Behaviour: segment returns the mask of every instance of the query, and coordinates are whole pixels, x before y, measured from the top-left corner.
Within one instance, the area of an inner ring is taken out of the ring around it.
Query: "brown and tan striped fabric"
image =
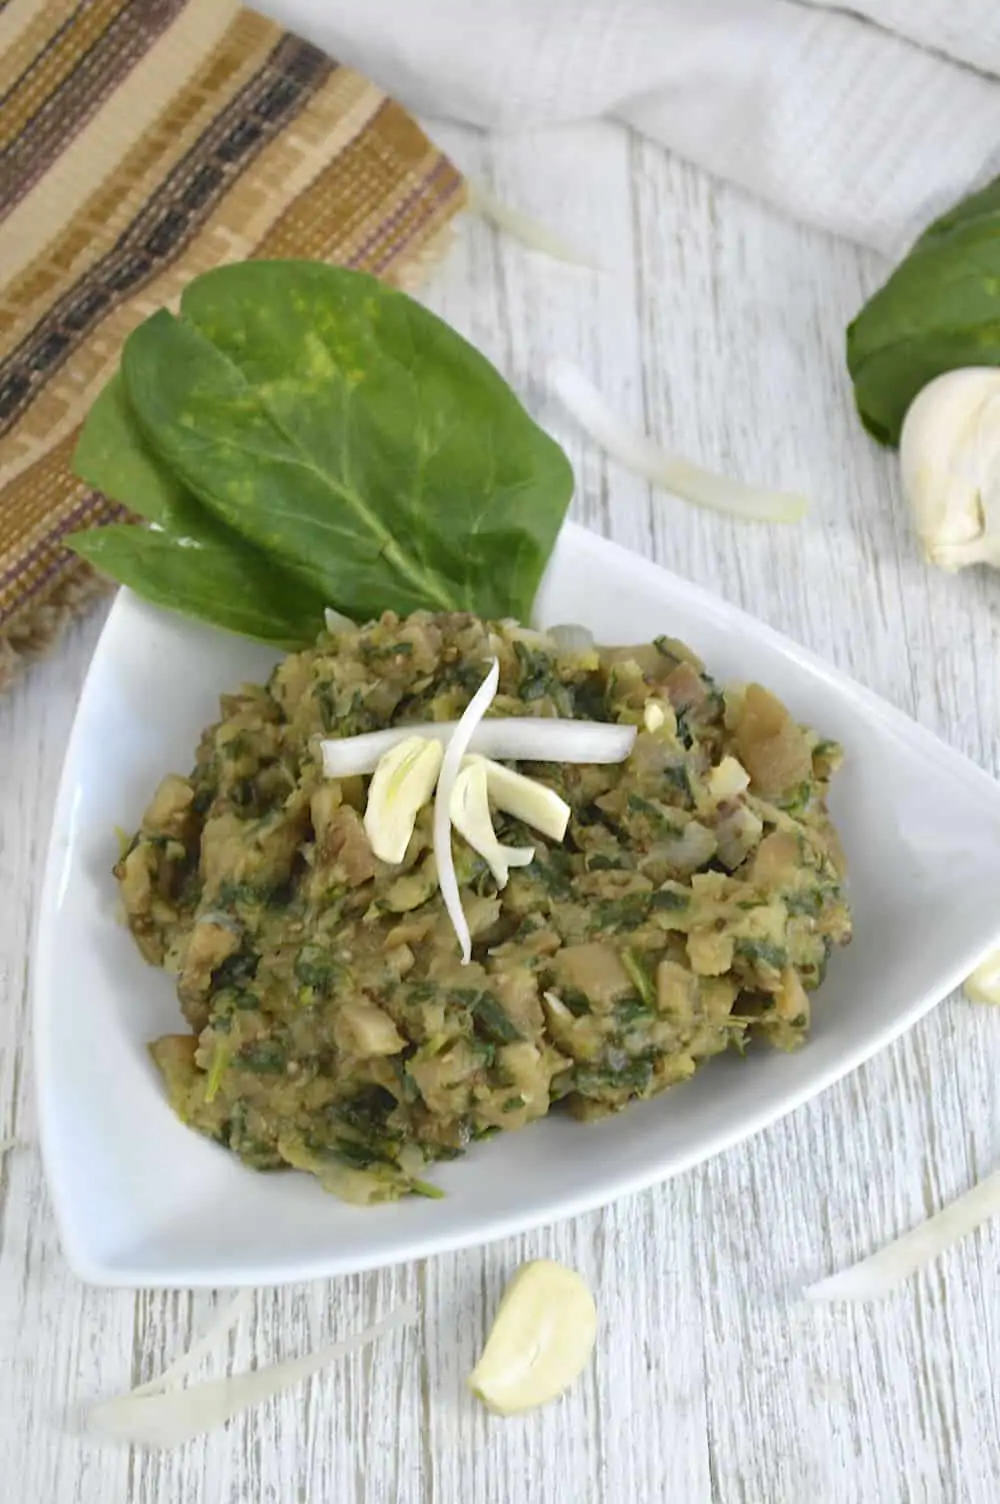
[[[62,542],[67,533],[120,516],[121,510],[73,478],[69,466],[76,433],[89,405],[113,369],[126,333],[156,307],[175,304],[185,281],[214,265],[252,257],[305,256],[364,268],[398,284],[411,284],[440,246],[447,224],[464,202],[462,179],[403,110],[360,75],[228,0],[0,0],[0,685],[9,681],[24,656],[47,645],[100,586]]]

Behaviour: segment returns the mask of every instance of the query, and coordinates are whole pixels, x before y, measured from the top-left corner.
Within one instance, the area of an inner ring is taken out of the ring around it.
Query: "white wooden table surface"
[[[56,780],[80,685],[101,624],[99,610],[0,705],[0,1136],[27,1141],[0,1164],[0,1499],[5,1504],[656,1504],[995,1504],[1000,1497],[1000,1225],[988,1227],[882,1305],[815,1309],[798,1299],[802,1284],[871,1250],[1000,1162],[1000,1013],[953,999],[853,1077],[750,1142],[655,1190],[574,1222],[488,1248],[324,1286],[262,1291],[231,1347],[237,1366],[293,1354],[325,1336],[345,1334],[408,1294],[421,1299],[420,1324],[212,1436],[165,1455],[96,1446],[69,1433],[75,1407],[150,1376],[208,1321],[214,1297],[86,1290],[66,1271],[36,1154],[30,1054],[30,933]],[[853,415],[843,358],[843,327],[885,272],[877,258],[791,223],[614,127],[594,126],[490,145],[469,132],[437,131],[458,161],[502,197],[541,216],[607,269],[600,275],[555,265],[470,220],[425,296],[490,355],[567,447],[578,476],[577,517],[725,596],[832,660],[995,772],[1000,752],[1000,576],[937,575],[919,560],[891,461],[865,439]],[[594,1285],[602,1318],[595,1365],[564,1401],[524,1419],[490,1420],[462,1387],[504,1281],[522,1259],[543,1254],[577,1265]],[[554,354],[575,358],[626,413],[688,454],[736,473],[808,492],[815,507],[801,528],[743,528],[665,498],[601,458],[545,403],[542,374]]]

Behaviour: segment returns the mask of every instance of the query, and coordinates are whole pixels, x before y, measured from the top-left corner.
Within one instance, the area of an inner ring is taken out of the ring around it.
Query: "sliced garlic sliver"
[[[582,1372],[594,1347],[598,1316],[592,1294],[579,1274],[555,1262],[543,1260],[522,1265],[508,1285],[481,1358],[467,1381],[475,1394],[494,1412],[508,1416],[543,1404],[559,1396]]]
[[[487,789],[490,801],[494,806],[538,830],[549,839],[560,842],[564,839],[571,812],[570,806],[552,789],[495,761],[474,755],[466,759],[467,763],[478,762],[485,768]]]
[[[470,963],[472,950],[470,928],[462,907],[460,890],[452,848],[451,796],[464,759],[476,730],[497,693],[499,682],[499,660],[494,658],[488,674],[473,696],[450,736],[441,767],[435,801],[433,821],[433,849],[441,895],[459,943],[463,966]]]
[[[528,865],[534,859],[534,847],[519,848],[506,846],[499,841],[493,828],[489,805],[487,768],[484,760],[471,758],[466,760],[458,775],[451,795],[449,812],[452,824],[476,852],[487,862],[499,888],[506,887],[510,868]]]
[[[431,799],[443,760],[443,748],[439,742],[411,736],[384,754],[378,762],[370,785],[364,819],[364,826],[375,855],[384,862],[398,864],[402,862],[420,809]]]

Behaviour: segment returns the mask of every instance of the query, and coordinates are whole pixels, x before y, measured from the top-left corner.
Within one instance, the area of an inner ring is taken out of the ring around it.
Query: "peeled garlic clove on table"
[[[904,489],[912,508],[928,561],[950,572],[978,562],[1000,567],[1000,368],[972,367],[947,372],[931,381],[918,394],[907,411],[900,437],[900,462]]]
[[[543,1260],[523,1264],[508,1285],[481,1357],[468,1382],[471,1389],[493,1411],[504,1416],[534,1408],[556,1398],[579,1376],[589,1359],[596,1339],[597,1314],[593,1296],[579,1274],[555,1262]]]

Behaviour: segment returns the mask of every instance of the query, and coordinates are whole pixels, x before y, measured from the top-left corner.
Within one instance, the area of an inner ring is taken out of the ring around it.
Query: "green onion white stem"
[[[548,226],[523,211],[503,202],[481,183],[467,182],[468,195],[467,202],[469,210],[507,233],[528,250],[537,252],[568,265],[591,271],[603,270],[595,262],[584,256]]]
[[[254,1405],[262,1403],[293,1388],[341,1358],[354,1354],[390,1331],[415,1319],[417,1307],[408,1303],[360,1333],[306,1355],[244,1373],[165,1393],[132,1393],[92,1406],[86,1416],[86,1429],[93,1434],[127,1444],[161,1448],[177,1446],[221,1426]]]
[[[439,886],[444,903],[460,945],[463,965],[471,961],[471,934],[461,903],[460,890],[453,857],[451,833],[451,798],[464,756],[468,751],[475,731],[496,695],[499,683],[499,661],[494,659],[490,670],[455,727],[448,741],[439,775],[433,822],[433,845]]]
[[[481,721],[476,727],[467,750],[494,759],[559,762],[569,764],[618,764],[626,759],[634,746],[636,727],[612,723],[578,721],[548,717],[502,717]],[[385,753],[412,735],[449,744],[460,722],[423,722],[340,739],[324,739],[320,744],[324,776],[336,778],[372,774]]]
[[[859,1263],[809,1287],[804,1292],[806,1298],[815,1301],[865,1301],[886,1295],[947,1249],[967,1236],[987,1220],[1000,1213],[1000,1170],[987,1177],[929,1219]]]
[[[635,431],[615,413],[601,393],[575,365],[561,358],[550,363],[548,382],[568,412],[595,443],[625,467],[672,494],[696,504],[746,520],[788,524],[800,520],[809,508],[805,498],[796,494],[755,488],[697,466],[682,457],[664,450],[647,436]]]

